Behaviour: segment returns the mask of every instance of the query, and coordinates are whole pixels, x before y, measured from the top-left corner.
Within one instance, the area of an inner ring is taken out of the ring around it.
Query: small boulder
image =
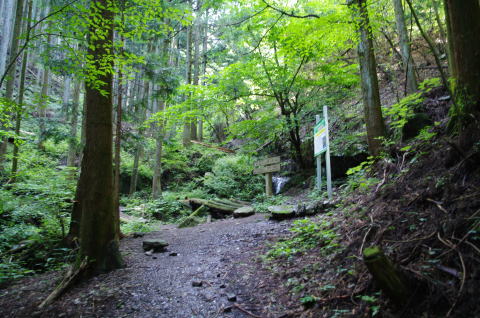
[[[237,300],[237,296],[234,294],[229,293],[228,295],[227,293],[227,300],[233,302],[235,302]]]
[[[292,205],[281,205],[277,206],[272,206],[268,207],[268,209],[271,214],[270,219],[275,220],[282,220],[289,219],[295,217],[295,207]]]
[[[234,218],[241,218],[250,216],[254,214],[255,214],[254,208],[251,206],[245,206],[234,210],[233,215]]]
[[[166,247],[169,245],[167,242],[161,239],[145,239],[147,240],[143,240],[142,246],[143,246],[144,251],[149,251],[153,250],[153,252],[164,252]]]
[[[203,282],[201,281],[192,281],[192,287],[201,287],[203,286]]]

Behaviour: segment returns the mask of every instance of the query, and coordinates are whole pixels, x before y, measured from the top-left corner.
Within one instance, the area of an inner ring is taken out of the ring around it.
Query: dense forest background
[[[397,260],[404,266],[420,259],[456,279],[447,295],[438,296],[438,288],[427,288],[442,278],[434,275],[430,281],[419,268],[411,269],[438,302],[448,297],[450,306],[439,310],[450,315],[457,304],[475,294],[473,288],[478,277],[478,189],[480,70],[480,5],[477,0],[347,0],[278,1],[270,0],[118,0],[2,0],[0,7],[0,92],[0,285],[46,271],[61,270],[73,263],[62,284],[69,285],[73,277],[88,277],[124,266],[118,241],[132,233],[153,231],[161,224],[182,222],[193,212],[181,201],[187,198],[248,200],[257,212],[267,212],[269,206],[290,202],[325,201],[327,193],[315,187],[315,159],[313,153],[313,127],[324,106],[329,109],[332,164],[335,198],[328,206],[342,212],[343,220],[309,226],[296,224],[296,238],[271,250],[269,259],[290,259],[297,253],[321,247],[321,241],[333,245],[334,255],[347,255],[349,250],[380,244],[384,239],[397,243],[407,234],[406,243],[436,241],[428,253]],[[276,196],[265,196],[263,176],[253,174],[255,160],[278,155],[282,157],[282,171],[275,176]],[[306,307],[319,299],[310,285],[300,299]],[[361,299],[368,313],[376,315],[378,297]],[[413,246],[385,248],[387,255],[400,255]],[[477,308],[466,300],[464,313]],[[347,249],[335,249],[342,236]],[[432,208],[441,215],[423,215]],[[207,215],[196,218],[196,223],[206,222]],[[448,260],[433,262],[436,256]]]

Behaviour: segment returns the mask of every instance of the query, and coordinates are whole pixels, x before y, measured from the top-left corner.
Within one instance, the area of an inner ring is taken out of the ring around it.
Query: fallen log
[[[209,200],[194,198],[189,198],[188,201],[193,211],[194,210],[203,205],[208,209],[213,218],[222,218],[228,215],[232,215],[234,211],[249,204],[241,204],[237,202],[233,202],[232,200],[222,199],[217,199]]]

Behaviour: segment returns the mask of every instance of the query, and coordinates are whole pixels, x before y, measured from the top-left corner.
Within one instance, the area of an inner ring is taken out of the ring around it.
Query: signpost
[[[280,161],[280,156],[268,158],[258,161],[254,163],[254,169],[253,174],[265,174],[266,192],[267,197],[273,195],[272,172],[277,172],[281,170]]]
[[[317,188],[320,189],[322,188],[322,175],[321,171],[322,163],[322,155],[325,154],[326,166],[327,182],[327,186],[328,198],[332,199],[331,169],[330,162],[329,134],[328,125],[328,119],[327,106],[324,106],[323,109],[324,118],[322,120],[318,114],[316,117],[316,124],[314,128],[314,156],[316,157],[317,171]]]

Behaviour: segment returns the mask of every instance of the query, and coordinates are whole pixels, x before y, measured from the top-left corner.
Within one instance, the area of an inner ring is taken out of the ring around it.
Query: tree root
[[[59,297],[69,288],[73,285],[87,267],[88,263],[87,258],[84,258],[81,262],[78,267],[73,266],[70,268],[61,282],[49,295],[38,307],[39,311],[44,309]]]

